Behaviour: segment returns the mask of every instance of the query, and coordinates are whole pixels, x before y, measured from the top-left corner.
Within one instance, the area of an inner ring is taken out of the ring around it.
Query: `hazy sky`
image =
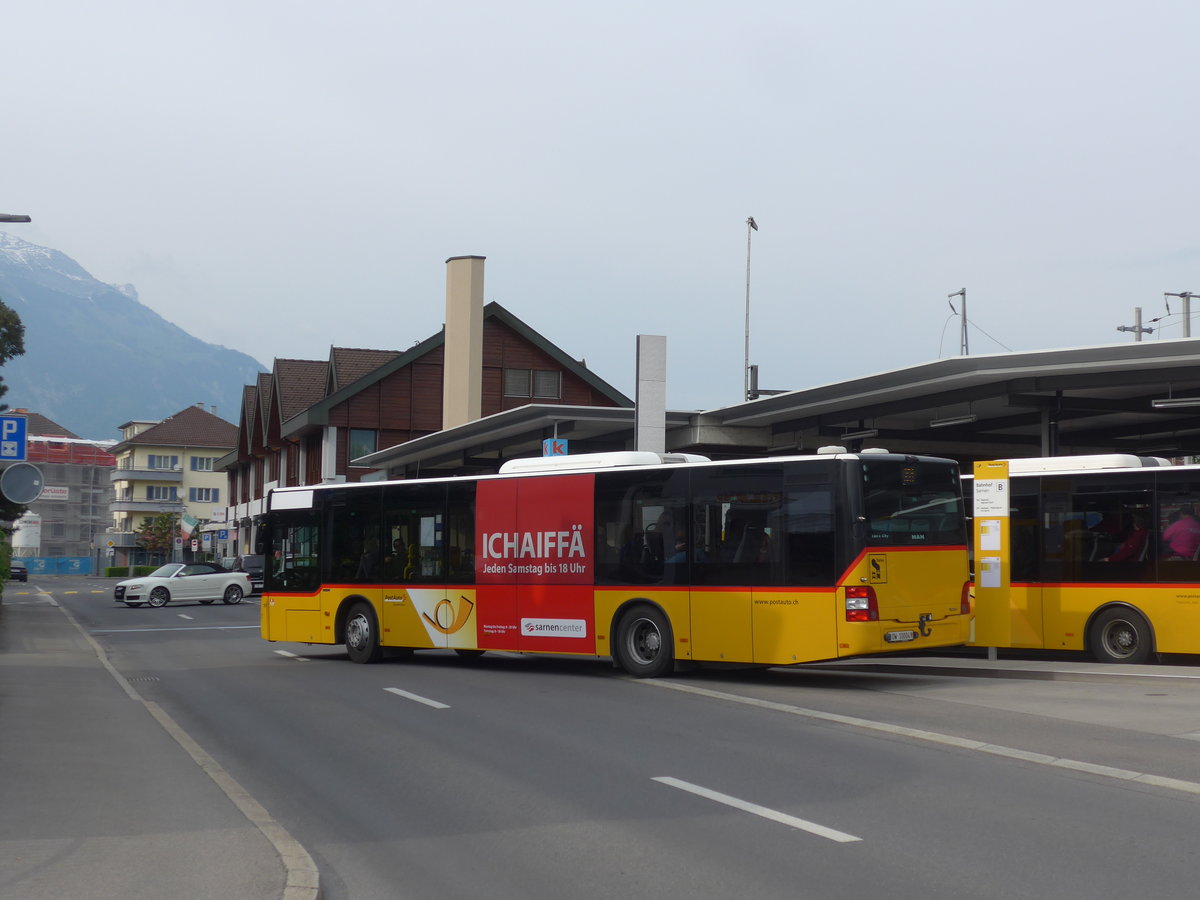
[[[485,293],[627,394],[633,395],[636,334],[668,336],[668,406],[706,409],[739,401],[743,383],[747,216],[756,218],[751,267],[751,354],[764,388],[803,388],[958,354],[960,334],[946,295],[967,288],[972,354],[1127,342],[1116,326],[1165,314],[1163,292],[1200,291],[1200,128],[1197,117],[1199,6],[1194,0],[705,2],[420,2],[272,0],[44,0],[5,4],[3,139],[0,143],[0,211],[33,215],[33,224],[5,226],[13,234],[66,252],[103,282],[134,284],[143,303],[200,338],[244,351],[270,367],[273,357],[326,358],[330,345],[402,350],[438,331],[443,321],[446,257],[486,255]],[[1178,300],[1172,313],[1147,340],[1182,337]]]

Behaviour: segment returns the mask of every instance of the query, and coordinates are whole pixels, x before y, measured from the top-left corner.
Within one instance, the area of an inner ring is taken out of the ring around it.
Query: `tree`
[[[176,517],[173,513],[161,513],[144,521],[136,539],[139,546],[149,552],[169,554],[173,551],[174,542],[178,529]]]
[[[25,328],[16,311],[0,301],[0,366],[25,352],[24,341]],[[0,495],[0,521],[10,523],[19,518],[28,509],[25,505],[14,503]],[[0,398],[7,392],[7,387],[0,376]],[[9,405],[0,401],[0,412],[7,410]],[[11,527],[2,528],[3,532],[11,535]]]

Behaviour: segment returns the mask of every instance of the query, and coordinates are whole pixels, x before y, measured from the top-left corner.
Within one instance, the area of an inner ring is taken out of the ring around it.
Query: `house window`
[[[554,370],[534,370],[533,375],[533,397],[538,398],[560,399],[561,395],[561,372]]]
[[[157,501],[176,501],[178,498],[176,487],[148,485],[146,499]]]
[[[191,471],[200,471],[209,472],[213,471],[213,465],[216,458],[191,456],[190,461],[190,467]]]
[[[531,370],[525,369],[504,369],[504,396],[527,397],[531,396]]]
[[[554,370],[504,369],[504,396],[559,399],[561,395],[561,372]]]
[[[350,461],[377,451],[377,432],[373,429],[350,429],[348,456]]]
[[[179,468],[179,456],[173,456],[149,454],[147,465],[149,469],[157,469],[174,470]]]
[[[193,487],[189,489],[189,502],[219,503],[219,488],[201,488]]]

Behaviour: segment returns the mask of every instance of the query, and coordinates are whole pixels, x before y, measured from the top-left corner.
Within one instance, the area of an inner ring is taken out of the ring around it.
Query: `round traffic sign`
[[[15,462],[4,469],[0,477],[0,491],[9,501],[20,504],[28,504],[34,502],[41,495],[44,484],[41,470],[36,466],[27,462]]]

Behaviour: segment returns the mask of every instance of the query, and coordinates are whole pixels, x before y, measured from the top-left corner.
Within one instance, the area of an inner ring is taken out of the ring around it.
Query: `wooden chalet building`
[[[359,457],[461,424],[450,420],[445,406],[457,404],[457,394],[471,394],[471,385],[447,392],[447,334],[450,338],[452,362],[474,355],[474,410],[468,405],[467,421],[535,403],[599,407],[633,407],[633,402],[497,303],[477,303],[466,327],[457,327],[449,290],[446,328],[404,352],[332,347],[327,361],[276,359],[272,370],[244,389],[236,450],[217,463],[229,476],[229,543],[222,549],[226,556],[252,552],[255,523],[264,510],[264,497],[275,487],[383,478],[382,471],[352,464]],[[460,471],[494,471],[502,460],[464,461]],[[474,349],[455,343],[455,335],[474,331]],[[481,276],[474,292],[476,302],[482,295]]]

